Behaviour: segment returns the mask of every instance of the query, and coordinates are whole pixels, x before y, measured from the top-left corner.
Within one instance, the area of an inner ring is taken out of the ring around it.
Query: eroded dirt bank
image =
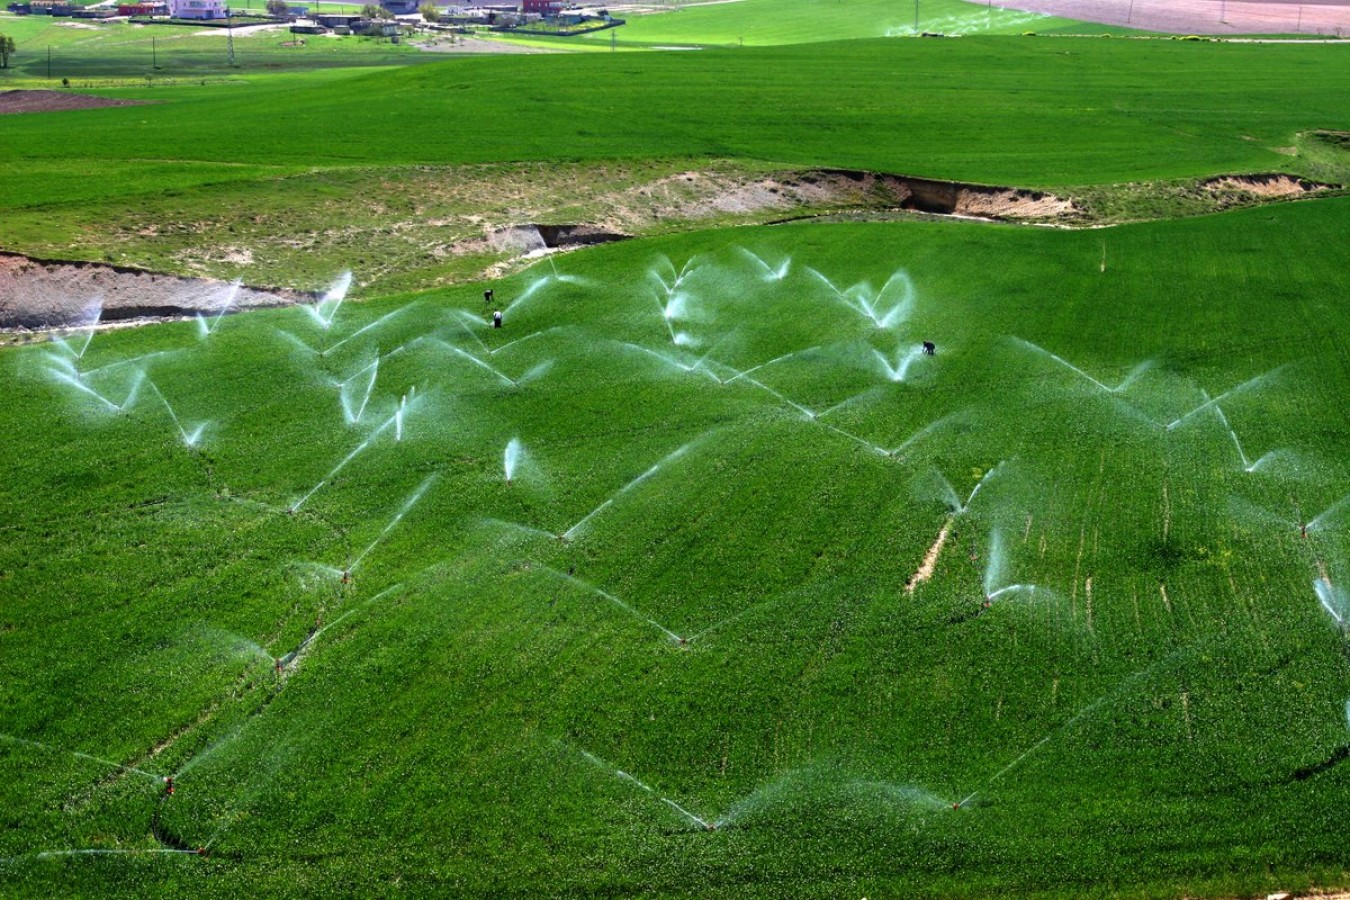
[[[228,300],[230,310],[283,306],[313,298],[301,292],[244,287],[217,280],[184,277],[96,263],[36,260],[19,254],[0,252],[0,329],[15,331],[56,329],[92,323],[95,316],[101,323],[123,323],[139,320],[149,321],[220,312]]]

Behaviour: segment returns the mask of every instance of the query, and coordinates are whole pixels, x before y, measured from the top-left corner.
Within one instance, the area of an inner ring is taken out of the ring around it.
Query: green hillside
[[[897,895],[1261,893],[1268,888],[1344,882],[1340,812],[1347,795],[1346,587],[1345,252],[1307,253],[1347,212],[1335,201],[1098,233],[941,224],[775,227],[634,242],[544,264],[497,288],[507,328],[488,330],[474,289],[113,333],[5,354],[4,450],[3,551],[4,805],[13,824],[0,838],[6,884],[22,894],[450,893],[777,896]],[[945,529],[932,579],[905,587]]]

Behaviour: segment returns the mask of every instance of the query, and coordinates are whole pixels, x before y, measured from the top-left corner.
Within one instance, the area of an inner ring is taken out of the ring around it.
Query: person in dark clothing
[[[501,311],[494,311],[492,319],[494,328],[501,328],[502,324],[503,316]]]
[[[494,289],[486,289],[484,294],[485,306],[491,306],[494,299]]]
[[[935,355],[935,343],[928,341],[924,341],[922,346],[924,354],[930,356]]]

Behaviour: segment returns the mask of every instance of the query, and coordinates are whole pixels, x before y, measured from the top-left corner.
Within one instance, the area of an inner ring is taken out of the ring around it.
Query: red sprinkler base
[[[207,848],[203,847],[199,847],[195,852],[199,856],[203,857],[207,856]]]
[[[961,803],[957,802],[952,805],[953,810],[959,810],[961,807]]]

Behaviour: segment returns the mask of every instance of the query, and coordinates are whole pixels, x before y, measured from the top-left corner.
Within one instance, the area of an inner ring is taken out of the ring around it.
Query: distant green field
[[[221,74],[240,75],[259,71],[383,65],[427,61],[429,55],[407,45],[359,37],[339,38],[304,36],[304,46],[281,46],[297,39],[285,29],[234,33],[235,68],[228,66],[226,29],[165,25],[143,26],[124,22],[96,23],[41,16],[0,15],[0,32],[15,38],[18,49],[8,70],[0,70],[0,89],[15,87],[45,87],[66,77],[76,89],[89,84],[100,88],[105,79],[135,77],[170,80]],[[51,80],[47,79],[49,48],[51,52]]]
[[[1335,45],[1227,45],[986,37],[949,41],[866,41],[683,54],[606,54],[458,59],[393,71],[330,70],[254,79],[246,90],[234,84],[117,91],[119,95],[167,101],[153,106],[10,118],[0,134],[0,202],[18,206],[101,197],[111,182],[119,192],[171,190],[198,182],[184,171],[170,172],[149,161],[237,163],[283,167],[474,162],[722,157],[852,167],[1025,186],[1053,186],[1296,168],[1296,160],[1279,152],[1306,129],[1347,127],[1343,97],[1350,88],[1350,64]],[[14,176],[32,166],[106,178],[22,180]]]
[[[669,12],[625,16],[626,24],[615,33],[620,43],[647,45],[735,45],[760,46],[914,35],[917,12],[918,32],[950,34],[1019,34],[1030,31],[1040,34],[1071,33],[1129,33],[1123,29],[980,5],[962,0],[922,0],[918,4],[885,0],[736,0],[732,2],[673,7]],[[610,34],[603,32],[561,41],[610,42]]]
[[[1337,234],[1350,203],[1329,201],[1092,233],[933,223],[743,229],[621,244],[546,263],[496,287],[507,328],[491,331],[477,287],[324,308],[332,323],[298,309],[109,333],[0,355],[0,733],[0,877],[11,895],[259,896],[341,894],[776,896],[1235,896],[1346,883],[1343,811],[1350,798],[1346,592],[1350,558],[1350,358],[1344,338],[1350,258]],[[945,529],[931,580],[904,588]]]

